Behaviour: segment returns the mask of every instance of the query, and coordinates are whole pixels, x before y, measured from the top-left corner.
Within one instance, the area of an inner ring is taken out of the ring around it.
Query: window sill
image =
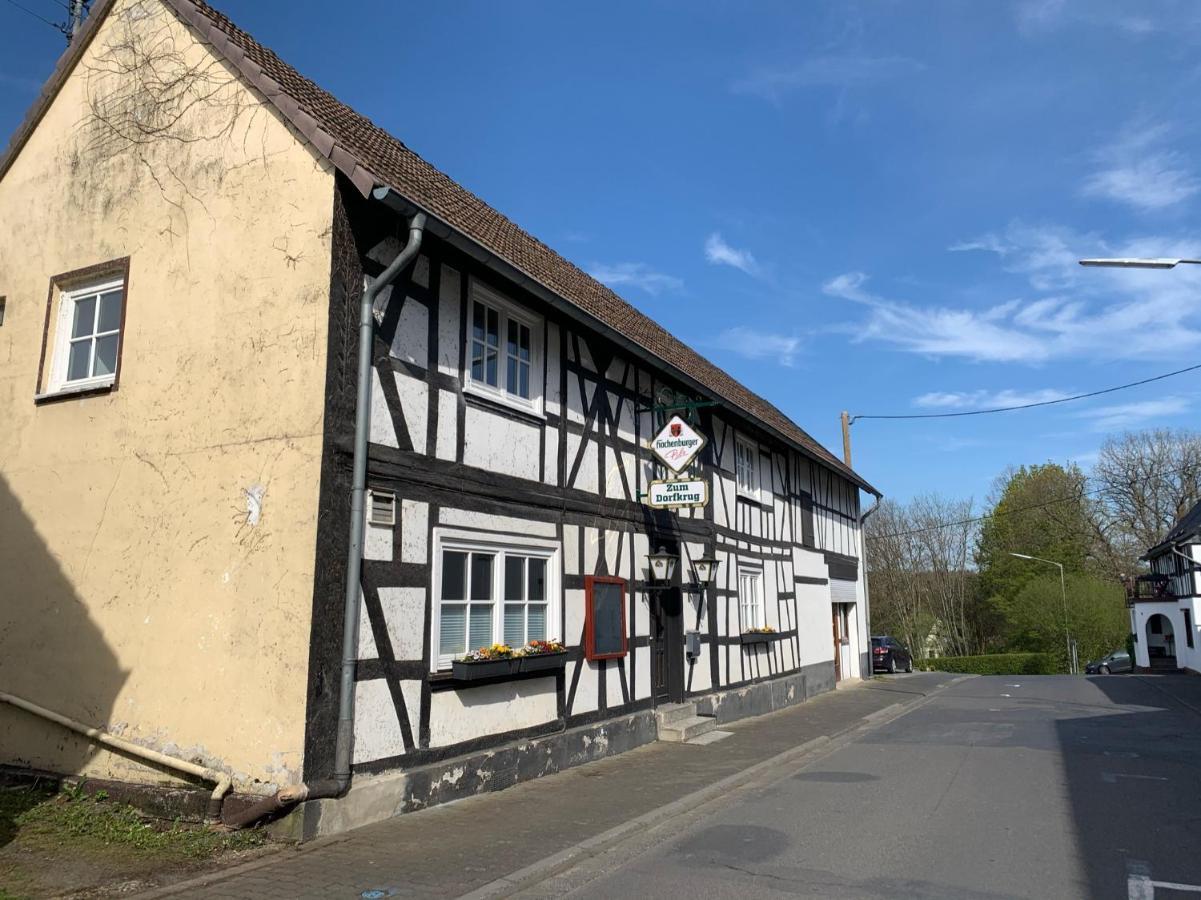
[[[34,395],[34,404],[40,405],[64,400],[81,398],[110,393],[116,389],[115,379],[101,382],[94,382],[65,386],[53,391]]]
[[[464,388],[464,399],[470,405],[540,427],[545,424],[545,414],[540,410],[528,404],[506,400],[501,395],[485,391],[468,383]]]
[[[752,504],[766,509],[767,504],[761,499],[761,495],[757,494],[753,495],[743,491],[738,491],[736,495],[737,500]]]

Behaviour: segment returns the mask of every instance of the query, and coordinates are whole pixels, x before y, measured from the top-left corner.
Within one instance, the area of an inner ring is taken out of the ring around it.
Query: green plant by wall
[[[1064,672],[1062,664],[1054,654],[1042,653],[1009,653],[976,656],[954,657],[942,657],[925,660],[921,664],[922,670],[984,675],[1060,674]]]

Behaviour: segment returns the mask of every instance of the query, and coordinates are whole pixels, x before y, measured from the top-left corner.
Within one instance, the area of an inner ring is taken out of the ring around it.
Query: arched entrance
[[[1148,618],[1146,628],[1146,644],[1151,668],[1175,669],[1177,666],[1174,630],[1170,618],[1162,614],[1155,614]]]

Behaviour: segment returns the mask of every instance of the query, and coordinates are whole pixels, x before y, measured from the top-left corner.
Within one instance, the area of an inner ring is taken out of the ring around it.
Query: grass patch
[[[200,825],[147,818],[130,805],[109,801],[102,790],[91,797],[77,787],[58,792],[42,787],[0,788],[0,900],[31,896],[55,895],[132,878],[154,877],[157,873],[189,871],[227,853],[250,850],[266,843],[266,836],[260,831],[219,832]]]
[[[105,847],[121,847],[148,854],[169,856],[184,859],[201,859],[230,850],[242,850],[261,845],[265,839],[261,832],[251,831],[220,833],[205,827],[178,822],[166,823],[146,818],[130,805],[108,802],[104,791],[89,797],[80,790],[69,789],[57,794],[30,788],[0,791],[0,844],[19,836],[22,843],[40,845],[83,842]]]

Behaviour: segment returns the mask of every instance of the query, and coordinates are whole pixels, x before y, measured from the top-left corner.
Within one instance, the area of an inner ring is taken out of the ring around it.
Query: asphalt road
[[[842,745],[804,767],[780,773],[702,810],[665,836],[641,835],[590,864],[591,870],[568,871],[526,892],[530,896],[709,898],[739,897],[1138,898],[1198,897],[1201,890],[1201,678],[1181,676],[1020,676],[972,678],[937,693],[899,718]],[[905,676],[889,679],[901,689]]]

